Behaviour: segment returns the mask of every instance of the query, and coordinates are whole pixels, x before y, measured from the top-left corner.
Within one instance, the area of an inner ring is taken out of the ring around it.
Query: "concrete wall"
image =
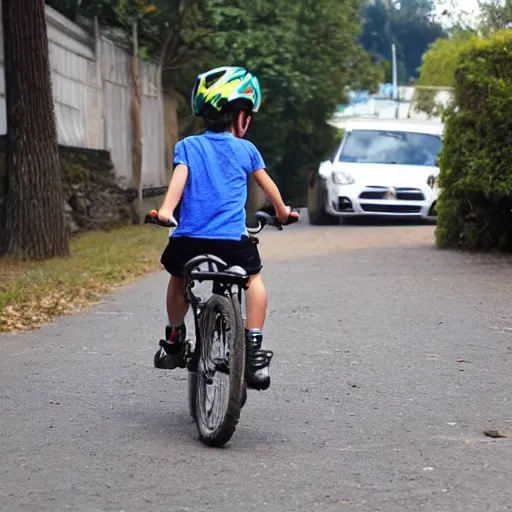
[[[47,6],[47,25],[54,100],[59,142],[61,145],[106,150],[110,151],[118,177],[130,185],[132,176],[131,133],[130,106],[131,102],[130,79],[130,55],[103,36],[92,37],[87,32]],[[141,68],[142,137],[143,152],[142,175],[143,188],[166,186],[163,105],[161,88],[158,83],[156,65],[143,62]],[[0,23],[0,135],[6,133],[5,97],[5,85],[3,59],[3,35]]]

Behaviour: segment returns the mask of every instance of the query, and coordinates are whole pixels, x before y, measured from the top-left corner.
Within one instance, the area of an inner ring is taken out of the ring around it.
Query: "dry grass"
[[[68,314],[94,303],[120,285],[125,284],[146,273],[159,270],[161,266],[159,260],[168,235],[167,230],[151,226],[132,226],[108,232],[89,233],[71,241],[71,257],[51,260],[41,263],[0,260],[0,331],[21,331],[36,328],[59,315]]]

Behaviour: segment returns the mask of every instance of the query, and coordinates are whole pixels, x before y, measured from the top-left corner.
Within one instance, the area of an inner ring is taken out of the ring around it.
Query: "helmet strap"
[[[231,132],[235,137],[240,138],[244,138],[250,126],[252,119],[252,115],[242,109],[237,115],[235,122],[231,127]]]

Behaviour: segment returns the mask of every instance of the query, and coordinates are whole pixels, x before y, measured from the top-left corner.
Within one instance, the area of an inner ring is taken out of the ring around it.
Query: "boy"
[[[243,139],[250,125],[253,113],[258,111],[261,101],[261,91],[258,79],[243,68],[235,67],[224,67],[211,70],[198,76],[190,98],[194,114],[203,118],[206,130],[204,134],[187,138],[176,144],[174,160],[175,167],[170,184],[158,216],[162,222],[172,220],[174,211],[181,199],[180,223],[170,237],[161,259],[162,264],[171,275],[168,288],[167,305],[169,324],[166,330],[166,339],[160,341],[160,349],[155,356],[154,363],[156,368],[173,369],[182,363],[186,333],[184,323],[187,307],[183,294],[183,267],[189,259],[200,254],[209,253],[218,256],[228,264],[241,266],[250,277],[246,298],[246,323],[248,386],[262,391],[270,386],[270,378],[268,368],[273,352],[262,350],[262,330],[266,316],[267,296],[260,274],[262,266],[256,241],[249,237],[246,228],[245,204],[247,197],[247,178],[251,174],[273,204],[278,219],[283,223],[298,215],[285,205],[278,189],[265,170],[265,164],[259,152],[251,142]]]

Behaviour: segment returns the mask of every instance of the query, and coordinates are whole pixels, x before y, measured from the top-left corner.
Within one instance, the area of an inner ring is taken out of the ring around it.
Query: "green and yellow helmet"
[[[261,91],[259,80],[245,69],[241,67],[234,67],[227,66],[214,69],[198,75],[195,85],[192,91],[191,102],[192,109],[195,115],[199,116],[203,115],[205,106],[210,105],[219,112],[228,104],[236,100],[247,100],[252,106],[252,111],[257,112],[261,102]]]

